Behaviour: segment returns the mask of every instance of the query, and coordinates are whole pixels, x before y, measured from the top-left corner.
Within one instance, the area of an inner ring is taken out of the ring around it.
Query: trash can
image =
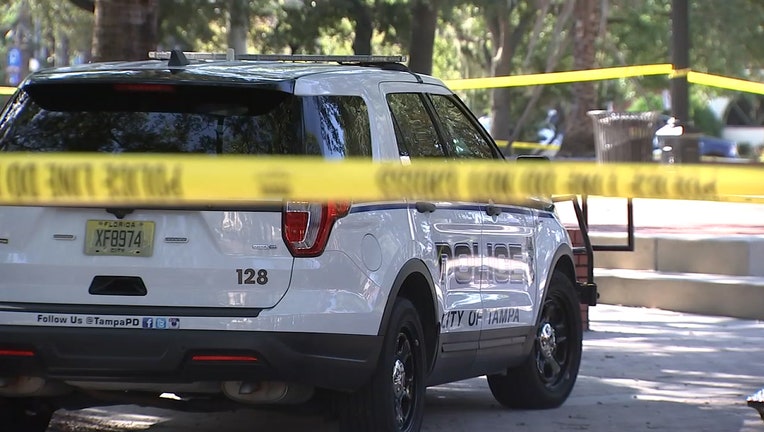
[[[660,159],[662,163],[670,164],[681,163],[700,163],[700,140],[701,134],[695,132],[690,128],[679,123],[673,116],[668,122],[655,133],[661,155]]]
[[[601,110],[589,111],[588,115],[592,118],[594,129],[595,154],[598,162],[653,162],[653,145],[654,133],[661,115],[656,112],[616,112]]]

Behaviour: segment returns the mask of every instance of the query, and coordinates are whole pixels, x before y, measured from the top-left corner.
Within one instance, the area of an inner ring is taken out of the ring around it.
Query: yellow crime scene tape
[[[708,86],[731,90],[760,94],[764,94],[764,83],[760,83],[741,79],[733,78],[710,74],[691,71],[687,74],[688,82],[695,84]]]
[[[492,199],[496,201],[521,199],[528,196],[577,194],[619,197],[709,200],[741,202],[764,202],[764,171],[753,167],[725,166],[634,164],[606,164],[567,162],[536,164],[485,161],[457,163],[419,162],[412,166],[403,166],[399,163],[373,164],[367,161],[325,161],[321,159],[303,158],[180,155],[125,155],[27,154],[5,153],[0,160],[0,205],[62,205],[66,206],[139,205],[201,205],[243,203],[262,199],[341,200],[433,199],[454,200]],[[764,94],[764,84],[690,71],[672,71],[670,64],[658,64],[582,71],[445,81],[454,90],[460,89],[536,85],[675,73],[688,76],[688,82]],[[516,142],[513,147],[552,150],[559,146]],[[17,88],[0,86],[0,94],[12,94]]]
[[[553,144],[543,144],[539,143],[516,141],[512,141],[511,145],[513,149],[519,149],[542,150],[559,150],[560,146]],[[495,143],[499,146],[507,146],[510,142],[506,140],[495,140]]]
[[[617,197],[742,201],[764,195],[764,170],[751,167],[641,164],[605,164],[570,162],[543,163],[480,161],[442,163],[434,161],[404,165],[399,162],[375,163],[365,160],[329,161],[313,158],[183,155],[92,155],[41,153],[6,153],[0,160],[0,205],[118,206],[241,205],[258,200],[345,200],[370,201],[407,199],[458,200],[489,200],[507,202],[532,196],[581,194]]]
[[[652,65],[644,65],[606,68],[590,70],[583,70],[535,74],[494,77],[460,79],[443,81],[451,90],[460,90],[540,85],[570,83],[586,81],[592,81],[651,75],[669,75],[672,71],[672,64],[654,64]]]

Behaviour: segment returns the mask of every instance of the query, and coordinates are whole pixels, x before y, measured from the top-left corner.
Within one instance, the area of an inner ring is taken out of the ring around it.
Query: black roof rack
[[[282,54],[236,54],[232,48],[225,52],[182,52],[177,50],[169,51],[153,51],[149,52],[149,58],[155,59],[168,60],[172,59],[173,53],[179,53],[188,60],[223,61],[232,61],[236,60],[253,61],[310,62],[335,62],[341,64],[378,65],[397,63],[402,63],[407,60],[405,56],[365,55],[319,55],[297,54],[288,55]]]

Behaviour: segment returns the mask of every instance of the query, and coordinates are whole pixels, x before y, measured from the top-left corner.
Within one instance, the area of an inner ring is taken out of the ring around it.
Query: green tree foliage
[[[246,18],[247,48],[255,52],[348,54],[352,53],[409,54],[414,68],[447,79],[498,75],[535,73],[573,69],[582,56],[574,54],[575,39],[573,19],[565,19],[565,11],[574,1],[583,4],[585,0],[160,0],[158,14],[158,48],[222,51],[232,43],[232,15]],[[759,0],[727,0],[721,1],[690,2],[691,63],[694,70],[760,80],[764,55],[764,3]],[[91,52],[95,0],[0,0],[1,55],[10,47],[25,40],[28,56],[35,56],[43,66],[68,63]],[[670,0],[595,0],[604,7],[598,25],[601,35],[593,45],[594,63],[600,67],[670,62]],[[477,114],[494,112],[497,138],[536,140],[535,132],[549,107],[567,112],[575,101],[572,84],[462,92],[462,96]],[[651,95],[657,101],[669,82],[664,76],[594,82],[594,102],[585,102],[582,110],[600,108],[610,101],[617,110],[634,109],[640,97]],[[714,94],[729,94],[693,85],[693,103],[702,104]]]
[[[219,30],[225,23],[224,4],[220,1],[161,0],[159,11],[159,44],[162,49],[168,49],[199,50],[202,45],[218,37]]]

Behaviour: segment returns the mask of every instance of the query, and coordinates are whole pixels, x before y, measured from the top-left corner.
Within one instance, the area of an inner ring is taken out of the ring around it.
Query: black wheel
[[[555,270],[540,315],[533,347],[529,356],[521,365],[508,369],[506,373],[488,376],[489,386],[496,400],[504,406],[512,408],[541,409],[558,407],[567,399],[575,383],[580,365],[582,345],[582,329],[579,302],[571,280],[561,273]]]
[[[387,330],[377,368],[369,383],[356,393],[347,396],[340,407],[340,430],[344,432],[357,431],[382,432],[412,432],[419,431],[423,419],[425,383],[425,355],[423,333],[418,313],[412,303],[405,299],[397,299],[390,320],[390,326]]]
[[[48,428],[49,423],[55,410],[52,405],[44,400],[21,398],[10,398],[6,399],[0,399],[0,423],[2,431],[7,432],[45,432]]]

